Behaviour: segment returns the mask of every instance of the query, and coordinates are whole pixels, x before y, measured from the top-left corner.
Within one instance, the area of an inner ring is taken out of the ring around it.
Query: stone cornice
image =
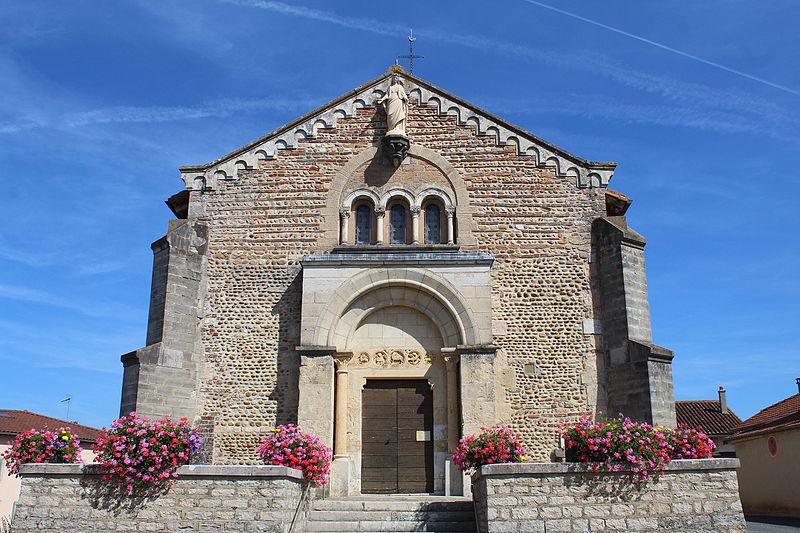
[[[482,265],[491,266],[494,260],[491,255],[485,253],[438,251],[399,250],[382,252],[377,251],[353,252],[315,253],[303,256],[300,262],[303,268],[342,266],[413,266],[446,265]]]
[[[493,137],[497,145],[515,145],[517,154],[533,156],[540,167],[553,167],[557,175],[574,179],[577,187],[606,187],[616,167],[615,162],[588,161],[566,151],[428,82],[407,73],[400,73],[406,80],[408,95],[420,105],[435,107],[440,116],[451,115],[456,117],[459,125],[473,127],[477,135]],[[187,189],[200,191],[216,189],[218,181],[235,180],[239,170],[257,168],[259,161],[274,159],[280,151],[295,148],[298,142],[315,136],[319,129],[335,128],[338,118],[352,117],[357,109],[372,107],[374,100],[384,95],[386,87],[392,74],[386,73],[252,142],[207,164],[179,167]]]

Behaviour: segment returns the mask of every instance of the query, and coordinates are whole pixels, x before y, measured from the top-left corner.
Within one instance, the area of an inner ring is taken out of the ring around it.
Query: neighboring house
[[[83,462],[93,462],[94,453],[88,449],[88,445],[94,443],[98,437],[99,431],[90,427],[26,411],[0,409],[0,455],[10,448],[16,436],[30,429],[48,429],[52,430],[62,427],[70,427],[76,434],[80,440],[83,448],[82,458]],[[0,458],[0,521],[4,519],[9,520],[13,515],[14,507],[19,497],[20,491],[20,478],[8,474],[5,461]]]
[[[764,409],[738,426],[729,442],[735,446],[737,456],[740,460],[739,479],[740,492],[743,508],[746,514],[759,515],[800,517],[800,390],[798,393]],[[800,389],[800,378],[798,378],[798,388]]]
[[[684,424],[691,428],[701,427],[703,432],[710,436],[716,445],[714,455],[720,457],[736,457],[734,446],[725,442],[733,433],[734,428],[743,421],[728,407],[725,388],[719,387],[719,400],[696,400],[676,401],[676,417],[678,424]]]

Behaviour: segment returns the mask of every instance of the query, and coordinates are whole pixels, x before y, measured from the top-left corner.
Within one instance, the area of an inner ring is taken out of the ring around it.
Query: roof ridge
[[[800,416],[800,393],[797,393],[772,404],[762,409],[747,419],[740,423],[737,427],[737,432],[749,431],[756,428],[762,427],[789,419],[795,416]],[[784,414],[780,412],[780,406],[795,400],[799,401],[796,410]],[[779,411],[771,415],[770,411]],[[763,419],[759,418],[763,415]]]

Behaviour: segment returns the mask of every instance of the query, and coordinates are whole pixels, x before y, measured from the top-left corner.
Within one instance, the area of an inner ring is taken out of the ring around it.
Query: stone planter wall
[[[472,476],[473,493],[480,532],[636,532],[640,533],[662,531],[701,532],[715,533],[728,532],[747,533],[739,497],[736,470],[740,463],[735,459],[674,460],[658,478],[642,483],[632,483],[628,473],[591,473],[585,464],[569,463],[530,463],[486,465]]]
[[[211,531],[288,532],[294,520],[294,531],[303,532],[307,510],[306,486],[299,471],[279,466],[237,466],[191,465],[178,469],[179,477],[168,491],[154,497],[136,498],[122,495],[104,483],[94,465],[32,464],[22,467],[22,491],[12,529],[16,533],[35,531],[63,532],[112,531]]]

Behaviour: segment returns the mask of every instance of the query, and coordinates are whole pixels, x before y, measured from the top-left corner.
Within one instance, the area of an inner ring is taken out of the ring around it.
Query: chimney
[[[798,377],[797,379],[796,377],[796,381],[798,388],[798,393],[800,393],[800,377]]]
[[[721,385],[718,391],[720,407],[720,411],[723,415],[728,413],[728,409],[726,391]],[[800,385],[800,378],[798,378],[799,387]]]

